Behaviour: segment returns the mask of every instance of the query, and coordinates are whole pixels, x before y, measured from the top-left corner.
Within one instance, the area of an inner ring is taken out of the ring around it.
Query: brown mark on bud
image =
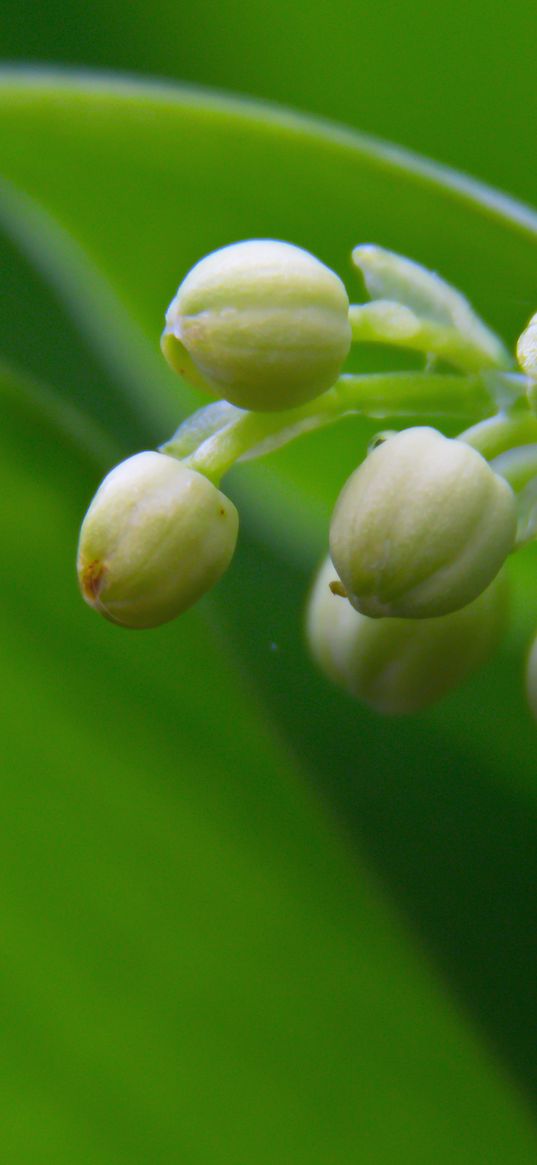
[[[345,598],[349,597],[348,596],[347,591],[339,579],[337,579],[329,583],[329,588],[332,594]]]
[[[106,565],[99,560],[94,560],[86,565],[80,573],[80,585],[83,596],[88,603],[94,604],[98,601],[104,582],[107,571]]]

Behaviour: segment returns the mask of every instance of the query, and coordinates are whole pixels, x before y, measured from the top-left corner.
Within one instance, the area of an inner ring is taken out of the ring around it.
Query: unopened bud
[[[428,426],[404,430],[374,449],[346,483],[336,505],[330,529],[330,545],[333,562],[353,607],[371,617],[427,618],[446,614],[470,603],[492,581],[513,545],[516,531],[516,505],[512,489],[473,448],[461,441],[446,438]]]
[[[276,411],[299,406],[335,384],[350,347],[351,329],[348,317],[349,304],[344,285],[336,274],[309,253],[293,245],[273,240],[253,240],[227,246],[202,259],[186,276],[168,310],[162,342],[163,351],[170,364],[190,379],[188,356],[209,386],[231,403],[254,411]]]
[[[309,601],[307,616],[307,637],[313,655],[323,672],[339,686],[380,713],[391,715],[415,713],[434,704],[483,664],[496,648],[504,628],[507,609],[507,578],[503,571],[473,603],[449,615],[424,619],[372,619],[356,611],[347,600],[339,597],[331,588],[336,573],[329,558],[319,570]]]
[[[88,510],[81,529],[77,565],[80,588],[85,601],[111,621],[132,628],[148,628],[171,620],[195,603],[223,574],[233,556],[238,530],[238,516],[234,504],[206,478],[173,458],[156,452],[144,452],[131,457],[112,470],[104,480]]]
[[[526,328],[519,338],[517,345],[517,356],[518,362],[523,371],[529,379],[527,391],[528,402],[533,412],[537,414],[537,313],[535,313],[530,320]]]
[[[530,320],[527,326],[519,338],[517,344],[517,358],[520,366],[526,375],[537,381],[537,312]]]

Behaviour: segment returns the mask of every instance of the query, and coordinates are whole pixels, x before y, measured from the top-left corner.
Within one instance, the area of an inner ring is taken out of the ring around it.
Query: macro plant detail
[[[193,378],[195,384],[205,383],[239,407],[260,411],[278,411],[304,403],[330,387],[336,381],[351,344],[351,328],[348,316],[349,302],[340,278],[310,254],[285,242],[254,240],[232,245],[202,259],[185,278],[167,312],[161,348],[173,368],[180,368],[188,380],[193,364],[198,372]],[[181,367],[185,353],[188,361]]]
[[[516,505],[510,485],[492,470],[478,452],[461,442],[453,441],[426,427],[407,429],[379,444],[350,478],[337,501],[330,529],[331,556],[350,603],[365,615],[422,618],[444,615],[465,606],[480,594],[497,573],[513,545],[516,531]]]
[[[341,279],[310,253],[276,240],[252,240],[227,246],[201,260],[183,280],[167,312],[161,347],[172,369],[218,400],[188,417],[157,453],[140,453],[113,469],[100,487],[82,526],[77,560],[83,598],[112,621],[133,629],[157,626],[183,612],[216,583],[232,559],[238,528],[237,510],[219,488],[222,477],[236,462],[263,456],[304,434],[355,414],[404,422],[409,415],[458,417],[462,407],[476,422],[453,439],[425,424],[380,435],[341,491],[330,526],[330,554],[318,575],[307,608],[307,636],[314,657],[330,678],[384,714],[414,712],[437,700],[483,662],[496,647],[505,621],[507,585],[502,567],[509,554],[533,539],[537,530],[537,453],[535,316],[517,343],[519,371],[502,343],[457,290],[413,261],[372,245],[356,247],[352,254],[371,302],[351,305]],[[342,371],[352,343],[409,349],[424,358],[424,370],[362,374]],[[534,650],[527,670],[530,707],[535,708]]]
[[[489,586],[498,623],[484,612],[482,640],[450,622],[467,610],[437,617],[443,641],[426,640],[430,619],[370,618],[328,587],[340,578],[333,566],[321,595],[350,627],[340,638],[328,619],[332,674],[307,638],[308,596],[329,549],[330,518],[346,482],[376,448],[389,448],[399,430],[432,429],[448,439],[487,420],[486,464],[509,459],[535,440],[527,425],[529,374],[514,358],[516,340],[536,307],[537,226],[535,177],[514,134],[522,87],[489,84],[492,69],[469,44],[439,119],[426,115],[415,147],[502,182],[527,205],[395,145],[424,113],[424,102],[385,101],[382,131],[394,141],[385,145],[352,128],[349,117],[374,110],[379,90],[368,82],[380,63],[399,85],[400,39],[365,41],[325,11],[347,54],[339,69],[324,35],[324,71],[310,57],[310,11],[300,13],[308,51],[280,17],[283,53],[266,53],[266,10],[258,9],[260,56],[303,76],[302,109],[311,108],[313,83],[328,100],[342,86],[343,127],[244,97],[252,77],[237,74],[242,46],[217,6],[218,52],[236,96],[109,73],[24,69],[5,79],[0,104],[5,242],[2,360],[4,755],[6,1049],[10,1058],[5,1139],[11,1164],[40,1156],[44,1137],[56,1165],[170,1162],[343,1165],[404,1163],[535,1165],[534,937],[530,926],[537,861],[535,723],[523,697],[524,668],[535,633],[536,543],[517,549],[531,534],[531,483],[511,480],[517,507],[517,548]],[[173,372],[159,347],[167,308],[190,269],[225,243],[273,238],[300,244],[335,272],[346,287],[351,347],[331,386],[286,410],[243,409],[207,381],[184,346],[175,348],[188,377]],[[222,577],[179,617],[140,634],[114,625],[81,598],[73,570],[79,526],[103,479],[140,450],[191,470],[234,502],[240,521],[237,548]],[[514,359],[480,348],[472,369],[409,344],[451,330],[385,294],[386,307],[366,293],[350,248],[373,241],[421,262],[462,290]],[[421,92],[418,52],[441,86],[446,78],[412,27],[407,71]],[[173,54],[191,47],[149,8],[141,36],[164,35]],[[506,449],[507,375],[522,378]],[[480,107],[454,91],[465,75],[483,110],[482,126],[468,122]],[[177,458],[161,448],[194,411]],[[369,341],[377,313],[395,338]],[[239,436],[246,453],[217,476]],[[198,32],[200,48],[215,25],[208,13]],[[33,41],[42,61],[45,24],[45,13]],[[446,58],[446,28],[429,20]],[[372,374],[352,403],[355,374]],[[502,26],[502,78],[511,9]],[[102,34],[114,53],[114,30],[106,19]],[[369,646],[354,627],[387,640]],[[127,69],[138,64],[121,35]]]

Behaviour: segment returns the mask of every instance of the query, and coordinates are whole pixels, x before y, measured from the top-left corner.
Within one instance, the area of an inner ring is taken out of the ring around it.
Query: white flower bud
[[[311,651],[320,668],[329,678],[356,698],[383,714],[395,715],[415,713],[434,704],[483,664],[496,648],[504,628],[507,609],[507,581],[505,572],[501,572],[489,587],[472,603],[449,615],[425,619],[372,619],[356,611],[347,600],[332,592],[329,585],[338,577],[329,558],[322,566],[314,584],[307,611],[307,635]]]
[[[236,406],[259,411],[276,411],[298,406],[335,384],[351,344],[351,329],[348,317],[349,304],[345,288],[338,276],[308,252],[290,244],[272,240],[252,240],[225,247],[202,259],[186,276],[168,310],[162,342],[163,351],[170,364],[192,380],[184,351],[209,385]]]
[[[85,601],[111,621],[132,628],[149,628],[173,619],[197,601],[220,577],[228,566],[234,552],[238,529],[238,514],[232,502],[206,478],[173,458],[156,452],[143,452],[124,461],[107,475],[90,506],[81,528],[77,565],[80,588]]]
[[[330,546],[333,562],[351,603],[362,613],[374,617],[426,618],[446,614],[470,603],[492,581],[513,545],[516,531],[516,503],[511,487],[491,469],[483,457],[464,442],[446,438],[428,426],[404,430],[374,449],[346,483],[336,505],[330,529]]]

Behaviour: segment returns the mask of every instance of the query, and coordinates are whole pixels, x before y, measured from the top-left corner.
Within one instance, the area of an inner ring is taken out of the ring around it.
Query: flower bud
[[[107,475],[90,506],[81,528],[77,565],[80,587],[84,600],[111,621],[132,628],[149,628],[171,620],[196,602],[224,573],[233,555],[238,531],[238,515],[233,503],[206,478],[173,458],[156,452],[142,452],[124,461]]]
[[[496,648],[504,628],[507,609],[507,581],[505,572],[501,572],[489,587],[470,604],[448,615],[424,619],[372,619],[356,611],[347,600],[332,592],[330,585],[337,576],[329,558],[323,565],[315,581],[307,612],[307,636],[312,654],[324,673],[339,686],[380,713],[392,715],[414,713],[434,704],[483,664]]]
[[[338,276],[308,252],[290,244],[271,240],[253,240],[227,246],[202,259],[186,276],[168,310],[161,347],[173,368],[181,366],[186,377],[191,379],[183,348],[211,388],[237,406],[258,411],[276,411],[294,407],[311,399],[335,384],[350,347],[351,329],[348,317],[349,304],[345,288]]]
[[[351,603],[362,613],[374,617],[426,618],[446,614],[470,603],[492,581],[513,545],[516,531],[516,503],[511,487],[491,469],[483,457],[463,441],[446,438],[427,426],[403,430],[374,449],[346,483],[336,505],[330,530],[330,545],[333,562]]]
[[[537,380],[537,312],[530,320],[526,328],[518,339],[517,346],[517,356],[518,362],[523,371],[532,379]]]
[[[527,397],[529,405],[533,412],[537,414],[537,313],[535,313],[530,320],[526,328],[519,338],[517,345],[517,359],[521,368],[528,378]]]

